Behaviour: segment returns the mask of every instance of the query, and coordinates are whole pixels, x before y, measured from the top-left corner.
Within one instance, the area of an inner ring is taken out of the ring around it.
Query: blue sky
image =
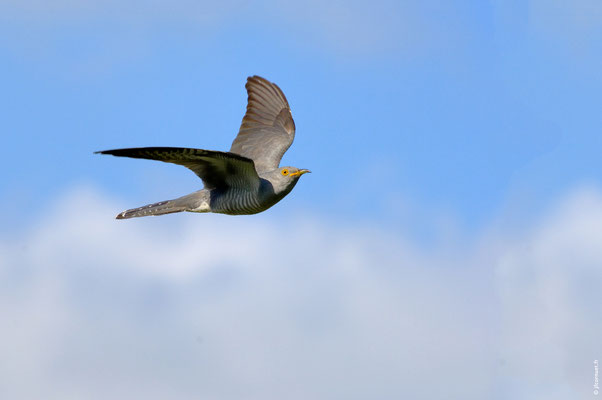
[[[243,86],[247,75],[260,74],[278,83],[289,97],[298,127],[297,140],[284,161],[316,171],[298,188],[289,205],[339,217],[391,218],[390,199],[401,197],[424,214],[435,212],[453,215],[464,228],[481,228],[509,203],[519,201],[527,214],[540,209],[565,190],[581,183],[600,180],[599,136],[601,91],[599,25],[581,27],[581,20],[566,13],[588,13],[577,5],[567,9],[524,4],[458,2],[453,5],[381,3],[373,9],[360,2],[297,6],[266,2],[255,6],[226,2],[223,7],[203,6],[182,2],[172,8],[165,2],[145,12],[110,2],[105,4],[58,2],[55,7],[26,2],[6,5],[1,43],[3,48],[4,127],[9,148],[27,148],[27,163],[21,151],[9,152],[2,160],[4,170],[19,165],[19,174],[9,174],[0,187],[13,215],[28,215],[33,207],[27,199],[49,198],[80,181],[92,182],[133,201],[162,194],[153,187],[165,187],[164,196],[175,196],[199,185],[191,175],[177,168],[91,156],[92,151],[114,147],[168,145],[227,150],[238,128],[246,100]],[[153,184],[145,176],[150,169],[165,178]]]
[[[602,134],[602,6],[593,0],[365,2],[259,2],[133,1],[0,1],[0,112],[5,150],[1,162],[0,267],[6,303],[18,306],[0,309],[15,325],[4,341],[14,340],[29,352],[10,352],[18,370],[1,365],[19,381],[0,388],[15,398],[37,398],[31,382],[57,396],[130,398],[148,384],[148,396],[194,397],[205,390],[206,398],[238,398],[241,390],[253,398],[280,398],[293,386],[299,398],[429,398],[431,381],[445,382],[448,398],[573,398],[590,393],[590,362],[602,355],[598,340],[602,324],[593,305],[599,302],[602,201]],[[255,73],[277,83],[287,95],[297,127],[297,138],[282,162],[311,170],[287,198],[264,214],[242,218],[187,214],[120,222],[112,219],[118,211],[198,191],[202,182],[184,168],[160,163],[97,156],[93,151],[123,147],[178,146],[228,150],[238,128],[246,106],[245,79]],[[281,237],[306,244],[295,261],[283,262],[290,254],[265,255]],[[94,374],[117,366],[124,377],[113,389],[101,389],[109,376]],[[139,356],[163,360],[134,373]],[[309,348],[325,353],[320,367],[305,355]],[[198,353],[188,339],[198,337],[210,350]],[[425,362],[424,354],[442,361],[437,368]],[[107,354],[94,353],[92,343],[101,343]],[[75,386],[67,384],[75,373],[81,378]],[[278,342],[283,352],[274,351],[269,341]],[[233,252],[230,241],[244,246]],[[164,375],[164,384],[149,384]],[[50,351],[39,344],[50,339]],[[58,364],[57,376],[47,372]]]

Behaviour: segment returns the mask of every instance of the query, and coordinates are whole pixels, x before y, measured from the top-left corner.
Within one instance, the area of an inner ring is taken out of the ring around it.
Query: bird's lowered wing
[[[190,169],[203,180],[206,189],[225,189],[229,187],[248,189],[259,186],[260,181],[253,162],[251,159],[232,153],[189,148],[165,147],[146,147],[144,148],[131,148],[101,151],[96,153],[125,157],[157,160],[181,165]]]
[[[238,134],[232,144],[230,151],[253,160],[258,171],[264,171],[278,168],[281,158],[293,142],[295,134],[295,126],[286,97],[277,85],[257,76],[247,78],[246,88],[248,95],[247,109]]]

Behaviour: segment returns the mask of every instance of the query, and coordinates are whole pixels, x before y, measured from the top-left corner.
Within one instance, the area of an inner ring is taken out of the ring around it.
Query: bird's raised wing
[[[181,165],[190,169],[203,180],[206,189],[220,189],[235,188],[248,189],[257,187],[260,183],[259,177],[254,166],[253,160],[233,153],[188,148],[166,147],[147,147],[143,148],[132,148],[100,151],[96,153],[125,157],[157,160]]]
[[[246,88],[248,95],[247,109],[238,134],[232,144],[230,151],[253,160],[258,171],[264,171],[278,168],[281,158],[293,142],[295,134],[295,126],[286,97],[277,85],[257,76],[247,78]]]

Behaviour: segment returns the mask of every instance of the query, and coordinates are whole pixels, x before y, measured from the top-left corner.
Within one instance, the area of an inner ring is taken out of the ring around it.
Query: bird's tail
[[[137,208],[127,210],[120,213],[116,216],[116,219],[125,219],[137,217],[141,217],[155,215],[161,215],[180,212],[188,210],[188,207],[180,202],[172,200],[163,201],[147,205]]]
[[[161,215],[186,211],[204,213],[212,211],[209,206],[210,198],[210,193],[205,189],[189,194],[176,199],[163,201],[124,211],[117,215],[115,219],[126,219],[138,217]]]

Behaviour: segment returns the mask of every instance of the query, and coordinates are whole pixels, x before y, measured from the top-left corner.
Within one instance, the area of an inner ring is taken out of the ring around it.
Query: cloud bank
[[[0,392],[3,398],[180,399],[376,399],[399,398],[429,399],[582,398],[592,394],[593,360],[602,357],[599,287],[602,280],[602,194],[596,190],[581,190],[566,198],[537,225],[510,234],[491,231],[461,251],[442,248],[423,249],[399,233],[376,227],[344,227],[312,218],[278,221],[264,217],[236,218],[208,215],[187,215],[117,222],[111,218],[120,205],[93,190],[83,188],[68,193],[49,209],[44,220],[14,236],[5,228],[0,243],[0,315],[4,326],[0,333]]]

